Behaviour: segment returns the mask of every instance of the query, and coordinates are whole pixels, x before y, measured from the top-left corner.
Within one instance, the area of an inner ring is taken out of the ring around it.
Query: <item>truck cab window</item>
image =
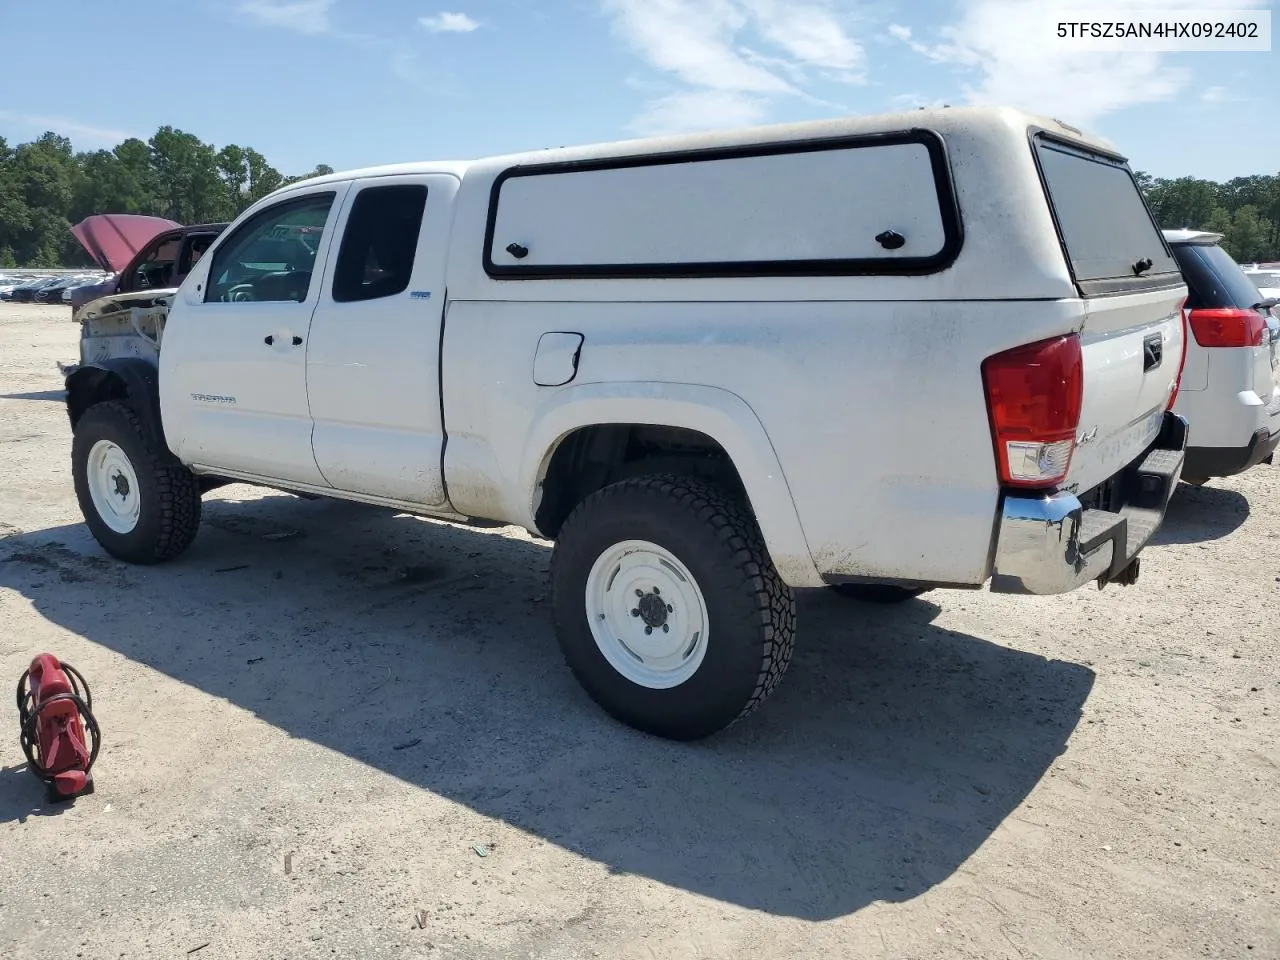
[[[122,292],[152,289],[163,289],[171,285],[174,264],[180,243],[178,239],[168,239],[155,246],[138,265],[122,288]]]
[[[354,302],[383,298],[404,292],[409,285],[426,204],[427,189],[424,185],[405,185],[365,188],[356,196],[346,227],[336,265],[332,296],[335,302]]]
[[[186,239],[184,248],[180,256],[174,279],[175,284],[180,283],[198,262],[216,238],[216,234],[196,234]]]
[[[213,255],[205,301],[252,302],[306,301],[325,225],[335,197],[334,193],[322,193],[284,202],[261,212],[245,223]]]

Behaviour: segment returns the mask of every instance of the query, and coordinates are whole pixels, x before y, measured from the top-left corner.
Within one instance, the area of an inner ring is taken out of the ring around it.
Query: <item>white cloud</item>
[[[0,121],[7,122],[39,132],[52,131],[70,139],[77,149],[113,147],[137,135],[125,131],[101,127],[66,118],[55,116],[27,114],[8,110],[0,110]]]
[[[1247,97],[1234,93],[1226,87],[1217,85],[1205,88],[1199,98],[1204,103],[1232,103],[1255,102],[1253,98]]]
[[[1074,123],[1089,124],[1106,114],[1131,106],[1171,99],[1185,88],[1191,76],[1188,70],[1171,64],[1166,54],[1141,52],[1107,53],[1073,51],[1067,41],[1053,42],[1045,32],[1051,23],[1078,19],[1079,3],[1073,0],[962,0],[960,20],[939,30],[940,43],[930,44],[919,41],[908,27],[891,25],[888,34],[936,63],[949,64],[976,75],[976,82],[963,86],[964,97],[969,103],[1018,106]],[[1143,11],[1157,15],[1265,7],[1269,0],[1113,0],[1107,7],[1108,19],[1118,20]]]
[[[835,14],[824,5],[813,3],[797,3],[786,0],[741,0],[756,21],[757,28],[763,38],[779,47],[799,64],[822,68],[842,74],[860,76],[864,67],[865,53],[861,45],[847,35]]]
[[[938,59],[930,47],[915,40],[913,32],[909,27],[898,24],[891,24],[886,30],[891,38],[906,44],[914,51],[924,56],[928,56],[932,59]]]
[[[650,102],[631,127],[650,134],[764,122],[778,98],[807,96],[803,90],[813,70],[845,82],[862,82],[865,59],[864,49],[846,31],[828,0],[602,0],[605,11],[613,16],[616,32],[653,68],[683,86]]]
[[[330,12],[336,0],[241,0],[237,9],[244,15],[265,25],[289,29],[300,33],[315,35],[327,33],[332,30]]]
[[[420,18],[418,22],[423,27],[433,33],[469,33],[478,29],[482,25],[464,13],[458,12],[442,12],[437,14]]]
[[[665,95],[647,104],[645,111],[629,125],[629,129],[642,136],[655,136],[725,127],[749,126],[764,122],[772,105],[768,99],[754,95],[722,90],[684,90]]]
[[[767,69],[752,63],[732,47],[733,36],[745,26],[746,18],[741,8],[730,0],[605,0],[606,9],[615,14],[617,27],[627,41],[653,66],[688,84],[712,89],[764,93],[792,93],[791,85]]]

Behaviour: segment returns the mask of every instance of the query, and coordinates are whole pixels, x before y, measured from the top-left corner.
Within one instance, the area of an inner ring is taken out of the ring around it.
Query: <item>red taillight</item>
[[[1184,298],[1178,310],[1181,319],[1182,331],[1182,351],[1177,374],[1166,410],[1172,410],[1176,402],[1180,389],[1181,379],[1185,370],[1188,348],[1188,340],[1189,336],[1187,314],[1185,308],[1186,298]]]
[[[1267,327],[1265,317],[1257,310],[1240,308],[1199,308],[1189,311],[1188,322],[1198,344],[1204,347],[1240,347],[1261,346]]]
[[[1076,442],[1083,395],[1083,359],[1079,335],[1070,335],[1015,348],[986,359],[982,370],[1000,477],[1004,484],[1021,487],[1049,487],[1062,481],[1067,475]]]

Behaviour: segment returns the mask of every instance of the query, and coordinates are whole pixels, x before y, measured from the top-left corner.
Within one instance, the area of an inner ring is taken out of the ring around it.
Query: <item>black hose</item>
[[[53,783],[55,778],[41,762],[37,755],[36,724],[43,710],[57,702],[70,702],[74,704],[84,724],[87,737],[90,741],[90,755],[83,772],[87,775],[95,762],[99,751],[101,739],[99,727],[91,711],[91,693],[88,683],[78,670],[66,663],[60,664],[67,675],[73,692],[54,695],[32,708],[34,696],[32,690],[28,688],[29,671],[24,671],[19,680],[17,691],[17,701],[20,718],[20,742],[30,770],[36,776],[47,783]]]

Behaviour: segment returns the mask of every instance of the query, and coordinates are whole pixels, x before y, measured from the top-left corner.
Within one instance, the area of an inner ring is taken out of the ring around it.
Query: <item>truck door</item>
[[[445,270],[457,178],[445,175],[408,175],[371,178],[353,183],[340,220],[331,271],[320,294],[312,322],[306,364],[308,399],[314,424],[313,445],[315,459],[327,482],[337,489],[431,507],[446,505],[441,462],[444,444],[439,375],[441,327],[445,302]]]
[[[307,405],[306,358],[311,320],[323,283],[328,250],[347,184],[327,184],[290,194],[231,229],[197,265],[180,290],[166,326],[160,362],[161,393],[168,444],[184,461],[209,471],[326,487],[311,450],[312,419]]]

